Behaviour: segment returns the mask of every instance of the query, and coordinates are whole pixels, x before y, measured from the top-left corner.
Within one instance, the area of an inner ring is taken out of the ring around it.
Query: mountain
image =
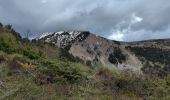
[[[57,99],[66,100],[151,100],[169,100],[170,94],[169,88],[170,90],[169,55],[169,45],[170,40],[153,40],[127,43],[125,42],[112,41],[88,32],[60,32],[44,33],[35,40],[23,39],[10,25],[4,26],[0,24],[0,100],[22,100],[20,99],[29,100],[59,100]]]
[[[52,43],[58,47],[67,49],[71,55],[72,54],[75,57],[77,57],[83,60],[86,64],[91,65],[101,64],[101,65],[119,70],[128,70],[137,73],[146,73],[148,74],[153,73],[161,76],[168,73],[170,69],[169,67],[170,63],[170,40],[153,40],[134,42],[122,42],[109,40],[100,36],[93,34],[89,32],[74,31],[72,32],[66,32],[62,31],[64,32],[58,32],[44,33],[40,35],[37,39],[42,40],[48,43]],[[148,67],[148,66],[152,66],[153,67]]]

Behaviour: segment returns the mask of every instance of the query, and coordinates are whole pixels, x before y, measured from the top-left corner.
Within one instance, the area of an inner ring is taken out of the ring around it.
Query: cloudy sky
[[[110,39],[125,41],[134,41],[150,39],[166,38],[170,38],[170,0],[0,0],[0,22],[7,24],[12,24],[15,29],[19,32],[23,34],[29,29],[33,35],[43,32],[60,31],[70,31],[74,30],[89,31],[93,33],[97,34]]]

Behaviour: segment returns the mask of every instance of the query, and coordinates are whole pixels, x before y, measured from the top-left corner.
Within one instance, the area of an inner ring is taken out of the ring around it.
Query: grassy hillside
[[[114,100],[112,99],[121,100],[130,100],[154,99],[170,99],[170,74],[163,77],[158,77],[150,78],[147,76],[143,76],[132,74],[125,72],[117,72],[111,69],[106,68],[99,65],[93,66],[88,66],[84,64],[77,58],[75,58],[71,55],[65,50],[52,46],[54,45],[44,43],[40,41],[29,41],[20,37],[18,33],[13,30],[14,29],[7,27],[3,27],[1,24],[0,31],[0,99],[5,100],[53,100],[61,100],[65,99],[74,100]]]

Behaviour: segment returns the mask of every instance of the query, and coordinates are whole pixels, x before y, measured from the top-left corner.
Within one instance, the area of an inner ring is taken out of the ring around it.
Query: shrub
[[[81,71],[79,70],[81,69],[75,68],[69,63],[62,62],[58,63],[50,62],[51,61],[46,61],[44,62],[43,62],[42,66],[38,68],[40,71],[41,72],[47,76],[48,76],[51,81],[52,82],[56,82],[61,79],[65,80],[71,83],[75,83],[80,81],[84,79],[83,77],[84,77]]]
[[[12,25],[9,24],[4,26],[6,30],[11,31],[12,29]]]
[[[14,51],[20,54],[22,54],[27,57],[31,59],[39,59],[41,56],[42,55],[37,52],[35,52],[28,48],[18,47],[20,48],[18,48]]]
[[[167,93],[166,91],[162,91],[163,89],[166,90],[166,85],[162,90],[162,86],[160,84],[156,84],[158,83],[158,80],[156,80],[143,76],[130,75],[129,73],[123,72],[115,72],[115,71],[104,68],[99,68],[98,71],[96,75],[98,76],[105,88],[109,88],[112,92],[115,92],[122,93],[120,92],[133,94],[139,97],[146,98],[153,97],[157,97],[161,98],[167,95]]]
[[[136,53],[134,54],[140,57],[140,58],[143,57],[147,60],[150,61],[154,62],[152,63],[157,63],[158,62],[164,64],[170,64],[169,60],[170,62],[170,52],[169,54],[170,51],[168,50],[164,50],[159,48],[151,47],[126,47],[129,49],[133,52]]]
[[[86,62],[87,67],[88,66],[92,66],[93,65],[91,61],[89,60],[87,61]]]
[[[155,76],[160,77],[165,77],[167,74],[165,70],[160,66],[155,64],[156,65],[152,65],[148,62],[146,62],[141,69],[143,72],[143,73],[153,77]]]
[[[123,63],[126,59],[125,55],[123,55],[121,49],[119,48],[114,48],[114,52],[110,54],[108,60],[112,63],[114,64]]]
[[[129,47],[125,47],[130,50],[132,51],[130,52],[132,52],[139,57],[140,61],[141,59],[143,63],[145,60],[153,63],[159,63],[163,65],[164,66],[155,65],[157,64],[151,65],[147,63],[145,63],[142,69],[143,72],[147,74],[149,74],[153,76],[154,75],[161,77],[165,77],[166,75],[170,73],[170,69],[169,71],[170,67],[169,68],[170,64],[170,51],[168,50],[163,49],[154,47],[133,47],[127,46]]]
[[[81,63],[85,62],[78,57],[75,57],[71,54],[67,51],[69,50],[63,49],[61,47],[59,54],[60,61],[61,60],[65,61],[78,62],[83,62]]]
[[[3,26],[3,25],[0,21],[0,28],[4,27]]]
[[[1,33],[0,36],[0,50],[5,52],[9,54],[16,53],[21,54],[31,59],[36,59],[43,58],[45,57],[42,51],[38,50],[35,50],[37,51],[31,49],[28,45],[24,45],[20,44],[20,46],[17,42],[17,40],[13,34],[9,33]]]

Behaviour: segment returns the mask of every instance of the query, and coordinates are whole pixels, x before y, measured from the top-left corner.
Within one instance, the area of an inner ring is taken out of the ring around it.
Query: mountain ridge
[[[0,27],[0,99],[14,99],[18,100],[23,99],[38,99],[42,100],[47,99],[75,99],[73,100],[82,99],[87,99],[92,100],[97,99],[101,100],[106,99],[111,100],[116,99],[120,100],[133,99],[155,99],[159,98],[162,99],[169,100],[170,93],[169,89],[170,87],[169,82],[170,84],[169,49],[166,47],[169,47],[169,41],[159,42],[155,42],[132,44],[126,44],[108,40],[104,38],[91,34],[82,38],[75,38],[76,40],[72,42],[70,48],[66,47],[60,48],[51,43],[46,43],[45,40],[33,40],[25,39],[21,38],[18,33],[9,28]],[[107,67],[101,64],[97,65],[94,64],[99,62],[107,64],[109,61],[113,66]],[[83,59],[92,60],[86,62],[86,64],[83,63],[82,60],[77,59],[76,55]],[[61,37],[69,37],[67,33]],[[130,68],[134,70],[135,74],[130,70],[126,69]],[[140,63],[142,64],[140,69],[138,65]],[[62,39],[67,43],[69,40]],[[142,75],[137,72],[138,71],[142,72]],[[119,70],[112,70],[117,68]],[[133,68],[136,67],[137,71]],[[47,37],[50,38],[51,36]]]
[[[143,52],[143,48],[146,48],[146,51],[148,48],[148,53],[150,48],[154,51],[157,50],[158,53],[159,50],[161,54],[162,50],[165,51],[165,52],[170,50],[170,48],[168,44],[170,43],[169,39],[148,40],[144,41],[124,42],[120,41],[110,40],[92,33],[88,32],[79,31],[74,33],[78,33],[73,39],[73,41],[69,41],[69,44],[64,45],[67,47],[70,47],[66,49],[70,52],[68,53],[72,54],[75,57],[77,57],[81,59],[87,63],[91,65],[101,64],[101,65],[115,69],[120,70],[129,70],[136,73],[144,73],[142,70],[142,69],[147,61],[148,60],[142,61],[140,56],[139,58],[139,53],[138,55],[135,51],[136,47],[137,48]],[[66,40],[69,39],[71,37],[74,32],[64,32],[65,31],[61,32],[60,32],[55,36],[54,34],[53,37],[51,34],[39,39],[49,43],[51,43],[59,47],[64,48],[66,48],[62,46],[62,43],[65,43],[65,38]],[[82,35],[84,36],[82,40],[82,38],[77,38],[78,35],[85,34],[83,33],[88,33],[88,35]],[[65,36],[66,33],[67,33],[67,35],[64,39],[59,39],[61,35]],[[165,66],[165,64],[161,64],[163,63],[157,65]],[[147,55],[144,55],[143,58],[146,58]],[[169,53],[165,53],[168,55],[170,55]],[[156,53],[157,54],[153,54],[154,56],[158,54]],[[56,42],[56,39],[57,37],[57,41]],[[71,36],[67,36],[69,35],[71,35]],[[50,41],[47,40],[51,39],[50,40]],[[60,41],[58,41],[58,40],[62,40]],[[169,59],[168,56],[167,59]],[[52,33],[55,34],[57,33]],[[57,44],[59,43],[60,45]]]

